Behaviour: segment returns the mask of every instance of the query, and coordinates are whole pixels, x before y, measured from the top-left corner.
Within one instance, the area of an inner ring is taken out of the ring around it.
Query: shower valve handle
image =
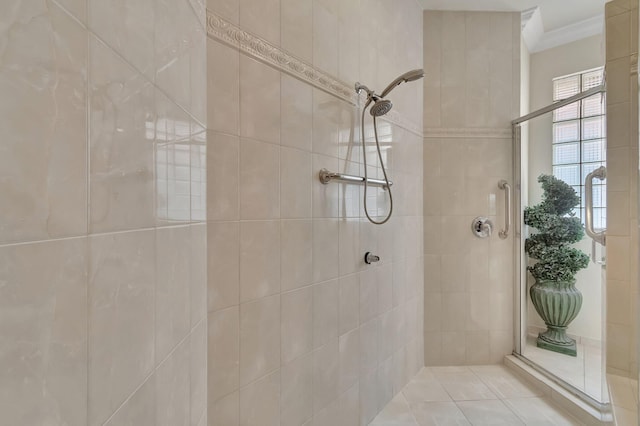
[[[365,263],[370,264],[376,262],[380,261],[380,257],[371,253],[372,252],[366,252],[364,258]]]

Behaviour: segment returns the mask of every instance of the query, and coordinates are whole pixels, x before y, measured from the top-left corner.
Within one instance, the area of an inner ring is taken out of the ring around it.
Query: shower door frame
[[[514,209],[514,236],[513,240],[514,248],[514,280],[515,284],[514,299],[514,348],[513,355],[561,387],[601,412],[610,411],[610,403],[599,401],[532,361],[522,354],[523,344],[526,340],[527,334],[525,315],[528,311],[527,298],[527,270],[522,268],[526,258],[522,233],[524,206],[522,202],[522,155],[521,124],[554,111],[565,106],[584,99],[599,93],[606,93],[606,87],[604,83],[593,88],[575,95],[562,101],[557,102],[515,119],[511,122],[512,128],[513,175],[514,181],[513,189]],[[602,350],[603,365],[606,365],[606,351]],[[603,328],[603,350],[605,343],[606,328]],[[604,370],[602,380],[606,377]]]

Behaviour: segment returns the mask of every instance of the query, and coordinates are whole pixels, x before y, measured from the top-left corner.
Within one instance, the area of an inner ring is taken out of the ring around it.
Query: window
[[[553,152],[553,174],[573,187],[580,196],[581,200],[580,208],[573,211],[584,222],[585,211],[584,194],[584,182],[587,174],[601,166],[606,164],[606,130],[604,94],[599,93],[558,109],[553,112],[552,148]],[[603,67],[553,79],[553,102],[560,101],[600,85],[603,78]],[[606,182],[595,179],[593,183],[594,228],[601,229],[606,228]]]

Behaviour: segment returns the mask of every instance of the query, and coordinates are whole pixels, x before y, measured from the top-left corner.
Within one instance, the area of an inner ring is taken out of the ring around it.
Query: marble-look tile
[[[280,204],[280,181],[278,177],[280,173],[280,148],[272,144],[246,139],[241,139],[240,144],[240,217],[245,220],[272,219],[278,219],[281,213]]]
[[[370,424],[372,426],[387,426],[391,425],[398,426],[417,426],[416,420],[408,403],[402,394],[399,394],[388,403]]]
[[[189,247],[190,253],[190,297],[191,301],[190,306],[190,324],[192,328],[206,319],[207,313],[207,225],[205,224],[190,225],[190,234],[191,242]]]
[[[208,378],[208,398],[210,406],[218,400],[239,388],[239,368],[240,344],[239,329],[240,325],[239,308],[235,306],[209,314],[208,327],[208,366],[207,370]]]
[[[281,115],[280,104],[281,88],[279,71],[261,62],[242,55],[240,59],[240,136],[277,144],[280,144],[281,132]],[[243,0],[244,1],[251,1],[257,5],[267,5],[267,1]]]
[[[313,279],[312,256],[312,252],[313,238],[312,240],[313,229],[311,220],[283,220],[280,224],[281,254],[280,257],[281,287],[283,291],[302,287],[312,283]]]
[[[209,405],[207,416],[209,422],[209,426],[225,425],[226,426],[239,426],[240,422],[239,415],[240,417],[239,398],[239,390],[228,395],[216,402]]]
[[[360,351],[359,330],[354,330],[339,337],[339,378],[338,389],[340,394],[341,394],[349,389],[358,382],[359,374]]]
[[[469,367],[500,399],[522,398],[526,398],[538,396],[542,396],[543,392],[517,376],[506,367],[501,365],[482,365]]]
[[[280,208],[281,218],[310,218],[312,215],[312,183],[308,178],[309,172],[312,166],[312,157],[311,153],[282,147],[280,150]]]
[[[87,328],[86,324],[87,274],[87,240],[82,238],[59,241],[0,247],[0,383],[0,408],[3,422],[7,424],[64,424],[76,426],[87,425],[86,391],[87,375]]]
[[[276,221],[247,221],[240,224],[240,302],[246,302],[275,294],[280,291],[280,223]]]
[[[157,405],[156,394],[156,375],[151,375],[135,392],[114,414],[103,426],[152,426],[156,425],[156,409]]]
[[[240,58],[238,50],[209,38],[207,42],[207,99],[215,101],[209,101],[207,107],[207,125],[209,129],[234,135],[239,135],[240,111]]]
[[[167,358],[158,368],[155,374],[156,388],[156,426],[185,426],[190,425],[190,342],[187,338]]]
[[[193,132],[190,142],[190,180],[191,186],[190,190],[191,206],[191,223],[204,223],[207,219],[207,133],[204,131],[194,135]]]
[[[207,260],[208,311],[214,311],[239,304],[240,280],[240,222],[209,222],[207,226]]]
[[[451,398],[440,383],[433,377],[426,379],[416,377],[403,389],[403,393],[407,401],[412,404],[422,402],[438,402],[451,401]]]
[[[313,65],[318,68],[332,75],[338,75],[338,11],[336,5],[339,3],[335,0],[313,0]]]
[[[482,400],[497,399],[497,397],[470,369],[463,367],[458,368],[450,367],[452,368],[432,369],[433,374],[454,401]]]
[[[341,335],[357,327],[359,323],[359,274],[352,274],[350,275],[341,277],[339,281],[339,303],[338,334]]]
[[[133,229],[154,226],[156,221],[155,213],[154,163],[155,111],[154,90],[150,83],[100,42],[92,37],[90,41],[90,163],[90,231],[94,233]]]
[[[87,227],[86,211],[87,199],[86,180],[87,78],[87,32],[54,4],[47,2],[34,3],[18,3],[6,8],[0,19],[0,37],[4,49],[0,74],[0,90],[5,100],[0,115],[0,127],[3,131],[3,141],[0,150],[0,197],[3,201],[0,210],[0,243],[40,240],[86,234]]]
[[[221,16],[236,25],[240,24],[239,23],[239,0],[207,0],[207,9]]]
[[[156,90],[155,97],[156,115],[155,126],[155,146],[156,204],[155,208],[157,217],[156,223],[160,226],[164,226],[190,222],[191,218],[191,119],[185,112],[159,90]]]
[[[280,28],[281,16],[280,0],[239,0],[239,24],[245,30],[260,37],[265,39],[276,46],[280,46]]]
[[[240,426],[280,426],[280,407],[281,391],[280,372],[276,371],[248,385],[240,390]]]
[[[281,14],[281,47],[292,54],[308,63],[312,63],[313,57],[313,0],[280,0]]]
[[[154,331],[155,265],[155,229],[90,237],[89,244],[91,258],[89,272],[90,281],[89,320],[90,337],[89,342],[89,425],[101,425],[124,401],[154,368]]]
[[[339,240],[339,222],[335,219],[318,219],[313,221],[313,282],[319,282],[337,278],[339,274],[338,272],[339,258],[338,250],[335,249]]]
[[[570,426],[582,424],[564,410],[554,405],[552,401],[546,398],[515,398],[513,399],[507,399],[503,401],[525,424],[546,425]]]
[[[155,74],[154,63],[154,26],[156,11],[155,2],[151,0],[144,0],[136,2],[119,1],[108,3],[97,0],[88,0],[89,20],[89,27],[103,40],[130,63],[139,71],[153,79]]]
[[[308,287],[297,290],[281,294],[282,309],[281,328],[281,363],[285,364],[304,354],[312,351],[313,347],[313,287]]]
[[[335,338],[313,352],[313,410],[314,414],[319,412],[335,399],[338,397],[339,374],[339,346],[338,339]]]
[[[411,408],[416,420],[420,426],[436,426],[453,425],[460,426],[471,425],[467,419],[454,402],[421,402],[419,403],[412,403]]]
[[[338,280],[331,280],[329,281],[320,283],[313,285],[313,335],[314,349],[323,345],[338,336],[338,295],[339,291],[338,284]]]
[[[281,305],[280,295],[276,295],[240,305],[240,384],[243,386],[280,367]]]
[[[208,357],[207,338],[207,320],[203,321],[194,328],[188,340],[190,347],[189,351],[190,381],[190,426],[199,426],[198,422],[204,417],[206,417],[207,407],[207,361]]]
[[[295,426],[303,424],[313,416],[313,357],[311,353],[300,357],[287,364],[282,366],[280,371],[281,377],[281,422],[282,426]]]
[[[502,401],[496,400],[489,400],[485,401],[462,401],[457,403],[459,408],[473,425],[507,425],[511,426],[520,425],[525,425],[518,418]]]
[[[191,302],[190,293],[190,254],[191,234],[189,226],[184,227],[160,228],[156,230],[156,284],[155,307],[155,357],[158,365],[169,353],[189,332],[191,328],[190,306]]]
[[[186,1],[175,2],[170,0],[166,1],[155,1],[154,50],[154,64],[155,82],[172,100],[187,110],[191,110],[191,77],[192,53],[197,53],[202,46],[203,31],[196,16]],[[198,90],[205,90],[203,86]]]
[[[360,400],[359,395],[359,384],[356,384],[350,389],[342,394],[339,398],[339,402],[340,422],[338,422],[338,426],[349,426],[358,424],[359,418],[359,404]]]

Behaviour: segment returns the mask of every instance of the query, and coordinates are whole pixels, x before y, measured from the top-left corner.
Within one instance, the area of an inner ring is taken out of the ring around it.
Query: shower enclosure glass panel
[[[596,232],[602,231],[606,222],[605,180],[593,179],[593,206],[585,205],[585,177],[600,166],[606,167],[605,117],[591,118],[577,112],[600,110],[598,105],[604,105],[604,95],[599,87],[577,95],[565,102],[555,104],[514,121],[514,168],[515,176],[514,200],[516,259],[516,296],[519,301],[516,305],[516,355],[596,407],[608,403],[608,393],[606,388],[604,331],[605,288],[605,246],[586,235],[573,246],[590,257],[589,266],[576,274],[576,287],[582,294],[582,306],[577,316],[567,327],[567,334],[576,341],[577,357],[539,347],[537,343],[538,334],[547,330],[545,322],[536,311],[531,301],[530,290],[535,281],[526,267],[533,264],[524,251],[525,241],[533,233],[538,232],[524,224],[523,217],[525,208],[541,202],[542,190],[536,178],[542,174],[553,175],[571,185],[582,200],[573,213],[585,224],[586,209],[593,208],[591,217]]]

